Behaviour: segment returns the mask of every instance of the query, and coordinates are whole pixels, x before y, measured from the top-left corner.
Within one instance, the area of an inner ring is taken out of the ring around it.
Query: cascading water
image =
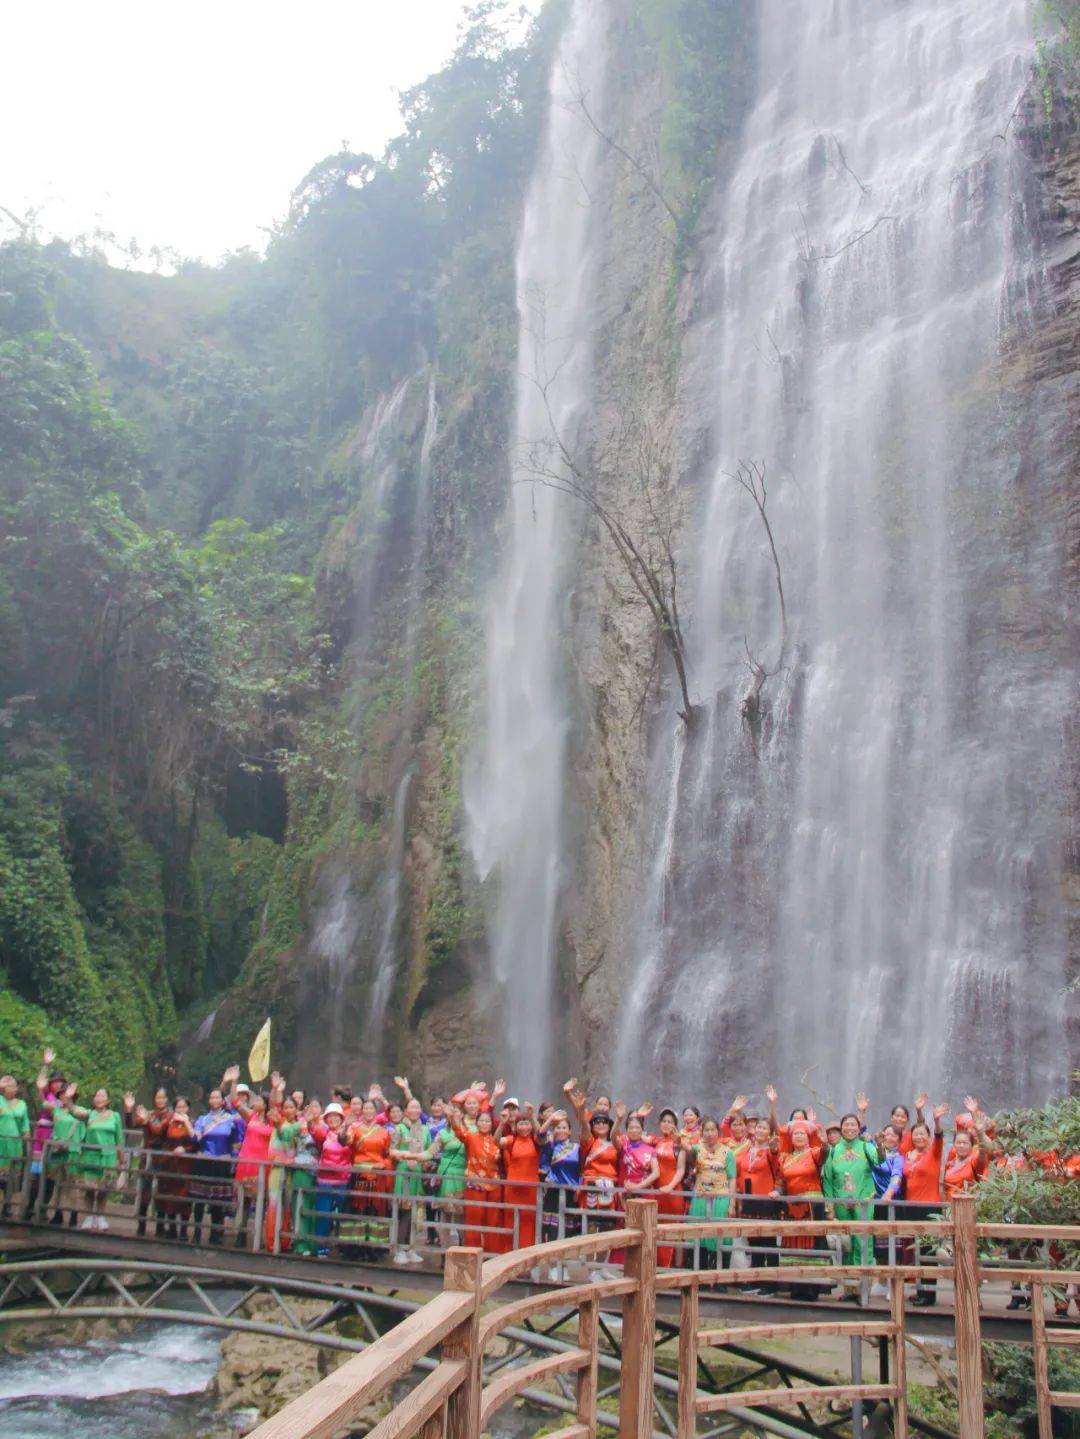
[[[310,951],[321,980],[322,1013],[312,1012],[300,1045],[299,1062],[307,1083],[321,1083],[362,1066],[378,1068],[387,1057],[385,1022],[397,966],[408,799],[413,772],[409,764],[396,784],[387,852],[380,871],[359,873],[342,859],[327,865],[320,875],[313,905]],[[399,750],[406,750],[415,718],[415,672],[423,610],[424,575],[429,549],[432,455],[439,427],[434,375],[427,366],[381,395],[373,406],[356,452],[363,479],[364,526],[355,565],[357,617],[351,660],[361,672],[372,656],[377,631],[375,611],[385,591],[403,571],[407,600],[400,660],[405,677],[405,702],[399,717]],[[427,406],[415,465],[405,463],[416,441],[415,408],[407,404],[410,392],[423,381]],[[410,480],[413,487],[411,511],[403,503]],[[356,691],[360,699],[367,693],[361,682]]]
[[[515,1085],[538,1093],[551,1045],[553,985],[562,858],[564,760],[568,707],[560,672],[561,592],[569,543],[562,497],[536,480],[535,447],[546,451],[540,467],[559,471],[547,448],[556,437],[573,452],[591,389],[594,276],[597,261],[593,196],[601,162],[601,142],[585,123],[576,102],[585,93],[593,110],[602,103],[608,17],[602,0],[575,0],[550,78],[548,126],[526,200],[516,266],[519,327],[517,390],[506,552],[490,601],[486,674],[486,727],[481,745],[471,754],[464,783],[468,837],[479,878],[494,876],[497,889],[490,927],[491,975],[507,997],[501,1024]]]
[[[683,747],[653,763],[653,881],[617,1065],[623,1084],[657,1074],[671,1086],[757,1089],[771,1077],[805,1100],[800,1078],[846,1105],[860,1084],[885,1104],[922,1086],[972,1086],[988,1103],[1041,1096],[1068,1068],[1061,1020],[1065,938],[1059,891],[1063,846],[1062,750],[1072,683],[1060,667],[1061,597],[1052,517],[1016,495],[1019,441],[995,392],[995,363],[1011,296],[1026,286],[1022,158],[1004,133],[1031,69],[1026,0],[924,0],[869,6],[862,0],[762,0],[760,94],[720,208],[716,249],[706,257],[707,320],[696,342],[711,358],[713,476],[706,488],[693,607],[693,684],[705,712]],[[733,476],[741,459],[764,463],[768,517],[778,541],[790,627],[784,644],[774,569],[760,513]],[[768,669],[763,723],[747,725],[748,654]]]

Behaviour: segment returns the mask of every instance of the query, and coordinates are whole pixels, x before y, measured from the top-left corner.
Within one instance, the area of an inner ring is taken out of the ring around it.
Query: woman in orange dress
[[[781,1177],[780,1157],[783,1150],[781,1141],[772,1134],[769,1120],[765,1118],[747,1119],[750,1132],[749,1144],[734,1152],[736,1172],[737,1212],[739,1218],[771,1221],[781,1217],[777,1196]],[[765,1235],[750,1238],[751,1268],[774,1268],[779,1266],[779,1253],[776,1240]],[[768,1292],[776,1286],[761,1285],[758,1292]]]
[[[822,1199],[821,1174],[823,1150],[814,1140],[809,1124],[795,1120],[789,1124],[790,1150],[779,1155],[781,1175],[784,1191],[787,1196],[805,1196],[818,1200]],[[806,1220],[821,1216],[821,1205],[806,1203],[793,1204],[786,1205],[786,1217],[791,1220]],[[800,1283],[791,1286],[792,1297],[803,1300],[818,1301],[823,1288],[813,1283]],[[793,1249],[811,1251],[822,1248],[809,1234],[785,1238],[786,1246]]]
[[[488,1253],[501,1253],[506,1249],[505,1238],[499,1227],[501,1190],[499,1182],[500,1146],[492,1127],[491,1110],[480,1110],[475,1117],[476,1130],[467,1129],[463,1112],[454,1106],[450,1112],[450,1122],[454,1133],[464,1146],[466,1155],[464,1205],[465,1245],[479,1247]]]
[[[664,1108],[659,1115],[659,1133],[648,1138],[654,1149],[659,1173],[655,1192],[657,1199],[660,1222],[681,1220],[685,1217],[687,1202],[683,1192],[686,1167],[686,1152],[682,1147],[679,1135],[678,1117],[672,1108]],[[671,1267],[674,1262],[674,1246],[660,1245],[657,1252],[657,1261],[660,1267]]]
[[[363,1218],[357,1224],[342,1228],[342,1240],[362,1245],[362,1257],[375,1258],[374,1249],[389,1242],[386,1197],[393,1185],[393,1163],[390,1158],[391,1136],[389,1129],[377,1119],[378,1109],[375,1101],[370,1098],[363,1102],[359,1119],[350,1125],[347,1136],[351,1144],[354,1170],[350,1203],[351,1209]]]
[[[515,1121],[513,1131],[499,1140],[504,1169],[502,1224],[507,1233],[506,1247],[526,1248],[536,1243],[536,1219],[542,1145],[531,1113],[520,1113]]]

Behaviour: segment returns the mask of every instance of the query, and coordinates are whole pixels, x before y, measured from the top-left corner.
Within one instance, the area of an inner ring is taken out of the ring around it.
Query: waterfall
[[[538,445],[544,450],[540,465],[558,474],[558,462],[547,449],[556,434],[572,452],[590,404],[595,254],[593,195],[601,162],[601,145],[573,103],[585,92],[593,111],[602,101],[608,8],[598,0],[576,0],[551,71],[547,129],[527,195],[516,263],[516,286],[519,323],[517,388],[505,554],[490,596],[486,664],[486,723],[481,741],[468,758],[464,788],[468,840],[479,878],[492,878],[495,891],[489,929],[492,976],[503,995],[502,1033],[515,1084],[531,1094],[540,1091],[552,1034],[554,976],[562,866],[564,759],[569,713],[560,667],[561,599],[569,541],[563,497],[535,482]]]
[[[1064,1078],[1063,747],[1070,701],[1053,519],[1016,493],[1020,445],[994,375],[1011,296],[1029,283],[1022,206],[1024,159],[1005,133],[1032,64],[1026,0],[919,0],[887,5],[854,0],[762,0],[759,94],[722,197],[703,279],[704,315],[693,343],[706,362],[711,457],[692,552],[692,681],[705,715],[667,763],[654,763],[650,810],[659,811],[634,973],[637,995],[617,1052],[622,1083],[658,1073],[665,1084],[756,1091],[771,1077],[804,1103],[812,1087],[847,1108],[856,1087],[873,1085],[882,1107],[923,1087],[969,1086],[988,1103],[1038,1098]],[[791,628],[783,641],[772,559],[760,514],[733,476],[741,459],[764,465],[768,516],[778,543]],[[743,721],[750,655],[770,670],[761,725]]]
[[[409,793],[414,773],[413,766],[409,764],[399,782],[395,793],[392,826],[386,863],[379,887],[379,901],[382,917],[367,1014],[364,1029],[366,1046],[374,1053],[384,1052],[385,1047],[380,1044],[397,968],[399,926]]]

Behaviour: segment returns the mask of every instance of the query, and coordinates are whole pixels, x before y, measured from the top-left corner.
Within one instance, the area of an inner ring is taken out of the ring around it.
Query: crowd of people
[[[326,1102],[288,1087],[277,1072],[264,1092],[241,1081],[239,1065],[230,1067],[197,1116],[186,1098],[158,1089],[147,1107],[125,1092],[118,1110],[102,1087],[82,1106],[78,1090],[47,1049],[34,1086],[37,1103],[34,1118],[14,1076],[0,1076],[0,1175],[5,1213],[14,1201],[14,1172],[28,1160],[42,1210],[55,1223],[105,1230],[108,1193],[138,1167],[134,1220],[141,1236],[151,1222],[158,1237],[200,1241],[205,1220],[209,1243],[223,1243],[227,1222],[241,1244],[255,1224],[268,1247],[317,1256],[337,1252],[372,1260],[390,1249],[395,1265],[423,1264],[421,1248],[462,1243],[495,1253],[574,1233],[617,1227],[626,1196],[655,1196],[662,1219],[807,1218],[871,1219],[886,1205],[905,1205],[909,1216],[923,1219],[978,1184],[991,1165],[1012,1163],[996,1145],[993,1122],[971,1095],[944,1130],[951,1107],[921,1094],[874,1123],[869,1098],[859,1093],[850,1112],[833,1119],[797,1107],[781,1122],[776,1089],[767,1085],[760,1111],[740,1094],[714,1118],[696,1107],[632,1106],[600,1094],[590,1104],[576,1078],[566,1081],[559,1102],[521,1103],[501,1079],[421,1102],[402,1075],[389,1095],[376,1083],[360,1094],[337,1085]],[[781,1245],[763,1237],[740,1249],[738,1241],[705,1237],[691,1246],[661,1246],[660,1265],[746,1263],[767,1271],[779,1265]],[[843,1264],[866,1267],[886,1257],[866,1237],[854,1236],[843,1252]],[[811,1235],[784,1239],[783,1250],[822,1250]],[[934,1282],[924,1281],[914,1303],[935,1303]],[[818,1285],[792,1285],[797,1297],[817,1298]],[[132,1130],[142,1131],[139,1151],[125,1141]],[[912,1246],[901,1242],[899,1259],[913,1262]],[[762,1290],[776,1290],[778,1276],[763,1277]]]

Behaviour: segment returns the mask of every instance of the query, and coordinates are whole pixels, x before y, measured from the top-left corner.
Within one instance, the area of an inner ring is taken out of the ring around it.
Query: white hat
[[[238,1093],[242,1092],[251,1093],[250,1086],[245,1083],[241,1082],[236,1085],[236,1092]]]
[[[331,1102],[323,1112],[323,1117],[327,1118],[332,1115],[344,1116],[344,1112],[341,1105],[335,1102]]]
[[[507,1097],[504,1102],[504,1107],[511,1106],[520,1108],[519,1100],[515,1097]]]

